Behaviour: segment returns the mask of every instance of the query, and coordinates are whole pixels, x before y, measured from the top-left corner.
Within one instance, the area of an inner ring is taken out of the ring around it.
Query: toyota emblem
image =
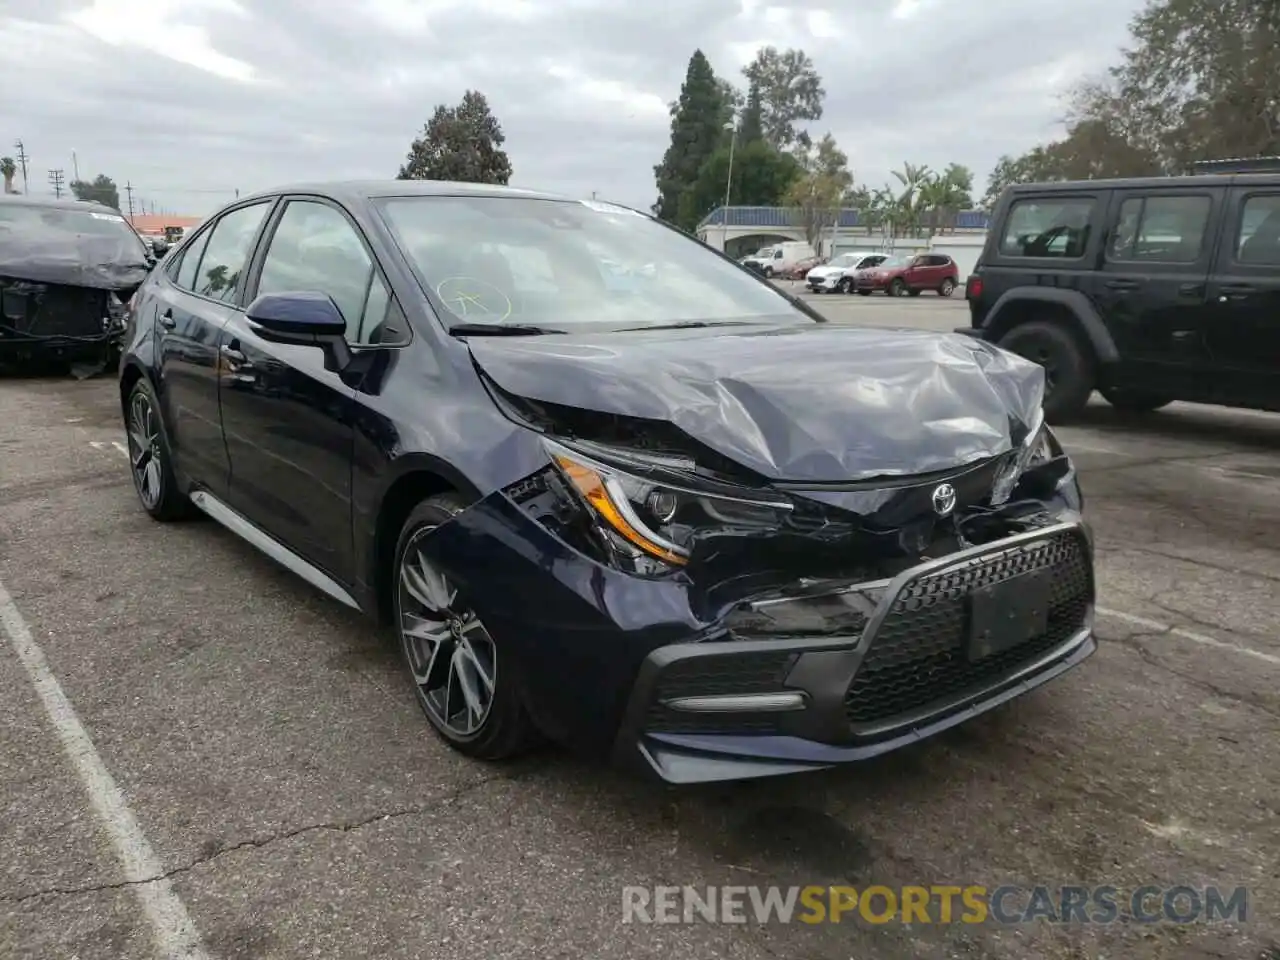
[[[948,516],[953,510],[956,504],[956,491],[950,483],[943,483],[935,488],[932,493],[932,504],[937,514],[943,517]]]

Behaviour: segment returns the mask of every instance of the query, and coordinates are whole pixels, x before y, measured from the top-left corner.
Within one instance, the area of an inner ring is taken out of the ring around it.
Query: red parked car
[[[856,291],[861,295],[868,296],[875,291],[882,291],[891,296],[918,296],[923,290],[932,290],[944,297],[949,297],[960,283],[958,266],[950,256],[938,254],[922,254],[908,257],[893,257],[874,267],[858,271],[855,278]]]

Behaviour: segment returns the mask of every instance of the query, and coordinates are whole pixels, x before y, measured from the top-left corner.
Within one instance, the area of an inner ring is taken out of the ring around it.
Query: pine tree
[[[680,222],[680,195],[693,186],[704,163],[721,144],[725,136],[724,123],[724,94],[709,62],[701,50],[696,50],[690,60],[680,97],[671,107],[671,141],[662,162],[654,168],[659,194],[658,200],[653,209],[658,217],[672,223]]]
[[[753,81],[749,86],[746,103],[741,119],[738,135],[739,143],[744,146],[764,139],[763,126],[763,110],[761,94],[757,83]]]

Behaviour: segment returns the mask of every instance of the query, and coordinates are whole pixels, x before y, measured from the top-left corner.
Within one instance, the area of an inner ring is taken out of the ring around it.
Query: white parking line
[[[79,776],[93,808],[107,832],[125,876],[152,927],[153,940],[165,960],[211,960],[183,903],[163,876],[163,868],[53,673],[7,590],[0,583],[0,623],[34,687],[70,761]]]
[[[1169,625],[1137,615],[1105,608],[1099,607],[1096,612],[1101,616],[1117,619],[1153,632],[1166,633],[1205,646],[1236,653],[1276,666],[1280,666],[1280,656],[1272,654],[1239,644],[1225,641],[1179,627]]]
[[[112,446],[128,459],[129,453],[127,447],[119,441],[112,441]]]

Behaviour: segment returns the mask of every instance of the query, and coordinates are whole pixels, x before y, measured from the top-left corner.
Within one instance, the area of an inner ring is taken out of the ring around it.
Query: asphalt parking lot
[[[139,509],[127,472],[115,385],[107,379],[0,379],[0,851],[0,958],[209,958],[785,958],[791,960],[1118,958],[1280,958],[1280,417],[1179,404],[1147,417],[1121,419],[1100,401],[1083,424],[1059,431],[1078,463],[1097,540],[1101,606],[1098,654],[1059,681],[927,743],[855,768],[800,778],[679,790],[644,784],[548,750],[513,767],[491,768],[459,758],[430,735],[388,644],[367,625],[210,522],[159,526]],[[841,923],[623,924],[624,887],[762,885],[1061,887],[1139,887],[1248,888],[1244,922],[964,923],[872,923],[852,913]],[[834,321],[950,329],[965,322],[964,302],[922,298],[814,297]]]

